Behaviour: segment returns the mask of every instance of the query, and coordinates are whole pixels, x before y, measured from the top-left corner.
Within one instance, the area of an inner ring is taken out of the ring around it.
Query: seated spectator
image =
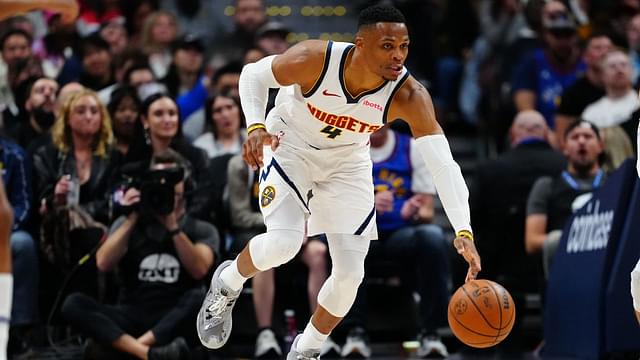
[[[605,173],[600,167],[599,158],[603,150],[603,146],[598,128],[586,121],[579,121],[569,126],[565,134],[565,145],[564,154],[567,159],[567,169],[556,177],[546,176],[540,178],[534,183],[527,202],[527,211],[525,233],[525,248],[529,254],[542,253],[544,275],[548,276],[551,264],[562,233],[566,220],[589,199],[584,196],[603,184],[605,180]]]
[[[37,303],[38,291],[38,261],[37,248],[31,235],[27,230],[27,225],[31,204],[31,169],[29,160],[24,150],[8,139],[0,138],[0,166],[7,196],[14,213],[14,219],[9,240],[11,249],[12,268],[14,283],[9,344],[8,348],[9,356],[17,356],[27,351],[29,347],[28,334],[38,319]]]
[[[151,66],[157,78],[162,78],[166,76],[172,61],[171,47],[176,39],[179,32],[176,18],[172,13],[160,10],[149,14],[145,20],[143,27],[140,46],[148,57]]]
[[[123,52],[128,47],[128,35],[125,26],[125,18],[122,16],[118,16],[105,21],[100,26],[99,33],[103,39],[109,43],[112,55],[117,56]]]
[[[117,89],[112,93],[110,102],[107,106],[113,123],[113,131],[115,139],[115,148],[124,156],[129,150],[130,146],[134,139],[134,133],[136,125],[140,120],[140,112],[141,104],[135,88],[130,86],[125,86]]]
[[[50,136],[49,131],[55,120],[55,106],[58,89],[58,85],[56,81],[45,77],[30,79],[30,83],[26,87],[27,96],[26,101],[23,106],[24,110],[20,117],[20,122],[12,128],[7,130],[8,135],[14,139],[18,144],[30,153],[45,143],[47,138]]]
[[[85,89],[80,83],[76,82],[69,82],[60,88],[59,92],[58,92],[55,104],[54,111],[56,118],[60,116],[62,112],[62,109],[66,101],[72,93],[78,92]]]
[[[145,188],[127,190],[123,200],[126,205],[134,207],[129,215],[118,218],[111,227],[110,234],[95,256],[100,271],[112,271],[117,269],[123,285],[118,305],[104,305],[83,294],[72,294],[65,300],[62,310],[63,315],[73,326],[105,348],[128,354],[140,359],[189,359],[189,348],[183,337],[192,334],[195,341],[195,325],[197,311],[205,294],[200,284],[219,257],[219,237],[214,226],[187,216],[185,186],[190,180],[185,160],[172,150],[164,150],[153,156],[148,177],[163,172],[170,190],[169,197],[173,199],[165,209],[143,203]],[[117,358],[117,354],[107,351],[110,359]]]
[[[542,23],[542,38],[546,46],[535,50],[522,60],[512,80],[513,100],[518,111],[535,109],[543,115],[551,129],[555,129],[554,118],[558,99],[561,95],[562,91],[574,83],[581,72],[585,70],[585,65],[580,56],[580,50],[577,45],[576,27],[563,3],[557,0],[553,0],[545,3],[543,10]]]
[[[420,324],[422,329],[419,335],[420,346],[417,352],[418,357],[437,356],[446,357],[449,353],[435,331],[440,327],[446,327],[446,316],[451,276],[449,262],[449,246],[440,227],[431,223],[434,213],[433,203],[435,192],[435,187],[430,175],[415,146],[414,139],[384,127],[371,135],[371,152],[375,190],[375,205],[379,240],[371,242],[365,265],[365,269],[375,266],[376,262],[391,260],[402,264],[408,271],[399,275],[415,277],[416,290],[420,296]],[[360,288],[356,301],[348,316],[347,326],[351,326],[346,342],[342,349],[342,357],[370,357],[371,353],[366,334],[366,280]]]
[[[110,44],[97,33],[95,33],[81,40],[79,52],[82,68],[81,72],[76,80],[86,87],[95,91],[99,91],[112,85],[116,82],[113,66],[113,59],[110,50]]]
[[[244,121],[241,109],[237,99],[230,94],[230,91],[225,91],[212,97],[207,101],[205,110],[207,122],[205,126],[206,132],[195,140],[193,144],[198,147],[206,151],[210,158],[229,153],[232,154],[237,154],[241,152],[243,143],[246,136],[244,131],[241,131]]]
[[[585,63],[587,67],[585,73],[573,84],[563,91],[556,113],[555,120],[555,137],[558,141],[558,146],[561,150],[564,146],[563,140],[566,129],[570,124],[578,120],[584,110],[587,106],[605,95],[605,91],[602,76],[602,60],[612,48],[612,43],[608,36],[597,33],[589,37],[584,50],[583,57]]]
[[[2,116],[7,120],[9,114],[15,117],[18,115],[19,110],[14,101],[11,85],[9,78],[11,73],[10,68],[13,68],[17,62],[29,58],[32,54],[31,48],[33,40],[31,36],[26,31],[19,29],[9,29],[2,34],[0,38],[0,53],[2,60],[0,63],[0,105],[0,110],[6,113]]]
[[[563,154],[552,149],[546,138],[550,130],[541,114],[533,110],[519,112],[515,118],[510,130],[510,139],[511,149],[494,159],[477,165],[473,185],[470,190],[470,204],[474,233],[479,251],[482,255],[482,270],[483,278],[495,281],[508,288],[515,301],[517,314],[524,309],[525,302],[524,295],[530,293],[539,293],[540,260],[527,255],[525,248],[524,235],[527,197],[534,183],[541,176],[558,176],[566,166],[566,161]],[[511,349],[521,349],[524,344],[524,333],[519,330],[523,316],[516,316],[516,322],[512,331],[504,346]]]
[[[45,304],[51,306],[53,297],[59,290],[58,286],[81,257],[90,252],[100,241],[109,219],[108,197],[112,175],[110,150],[113,140],[110,117],[104,105],[99,101],[96,93],[90,90],[81,90],[70,95],[63,107],[51,130],[51,141],[36,150],[33,156],[35,203],[43,220],[40,224],[41,246],[43,253],[43,266],[51,267],[42,272],[46,278],[42,283],[46,290],[45,296],[51,296]],[[74,281],[71,286],[96,295],[99,288],[96,280],[97,272],[94,262],[88,262],[75,274]]]
[[[256,34],[256,46],[263,51],[267,56],[272,55],[277,55],[285,52],[289,48],[289,44],[287,41],[287,37],[291,32],[283,23],[273,21],[267,23],[259,28]]]
[[[239,253],[253,236],[263,233],[266,229],[259,207],[259,198],[258,171],[252,171],[239,154],[232,157],[228,166],[228,188],[232,231],[235,239],[232,245],[232,253]],[[278,356],[283,354],[272,328],[272,320],[275,291],[275,273],[274,268],[256,275],[252,280],[253,301],[257,324],[259,330],[254,351],[255,358],[264,358]],[[321,287],[328,276],[327,243],[316,237],[305,240],[300,255],[303,263],[309,268],[307,286],[310,311],[312,314],[317,305],[317,297]],[[332,350],[338,350],[334,342],[328,339],[321,350],[321,356]]]
[[[205,176],[208,165],[208,157],[204,151],[191,145],[182,135],[177,104],[172,98],[165,94],[157,93],[148,97],[143,101],[141,109],[141,122],[136,126],[133,143],[124,159],[125,163],[138,163],[140,168],[147,168],[152,156],[170,148],[174,150],[187,160],[193,180],[193,200],[188,207],[188,213],[199,218],[205,218],[203,206],[207,202],[206,195],[196,196],[197,191],[206,191],[207,180]]]
[[[633,156],[633,146],[629,137],[622,128],[624,123],[633,121],[632,116],[640,107],[640,101],[637,94],[632,86],[632,67],[628,55],[622,51],[614,50],[605,55],[602,61],[603,79],[606,95],[586,107],[582,114],[582,119],[593,123],[600,131],[605,147],[605,162],[602,166],[606,172],[611,172],[624,162],[628,157]]]

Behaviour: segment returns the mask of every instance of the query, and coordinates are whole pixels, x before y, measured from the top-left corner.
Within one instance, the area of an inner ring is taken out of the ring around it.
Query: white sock
[[[237,262],[236,258],[229,266],[222,270],[220,277],[223,283],[233,290],[236,291],[242,289],[243,285],[247,280],[249,278],[242,276],[238,269]]]
[[[325,342],[329,335],[330,334],[323,334],[318,331],[313,325],[310,320],[297,343],[296,349],[298,352],[313,349],[320,349],[322,344]]]
[[[0,273],[0,359],[6,359],[6,347],[8,339],[9,324],[11,312],[13,285],[13,276],[9,273]]]

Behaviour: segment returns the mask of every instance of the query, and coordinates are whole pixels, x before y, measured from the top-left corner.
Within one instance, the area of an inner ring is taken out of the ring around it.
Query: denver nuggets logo
[[[272,186],[268,186],[263,189],[261,196],[261,199],[260,204],[261,202],[261,207],[265,207],[269,205],[275,198],[276,194],[276,189]]]

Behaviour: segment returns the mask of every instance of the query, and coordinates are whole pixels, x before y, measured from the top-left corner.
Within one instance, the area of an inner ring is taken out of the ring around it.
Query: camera
[[[174,210],[175,192],[174,188],[176,184],[183,180],[184,174],[184,169],[178,167],[159,170],[149,170],[145,173],[140,185],[141,196],[139,208],[142,212],[146,211],[158,215],[168,215]]]
[[[173,167],[161,169],[154,169],[144,168],[137,166],[124,166],[123,171],[127,179],[125,189],[136,188],[140,190],[140,202],[129,209],[130,211],[136,210],[143,214],[158,215],[168,215],[173,211],[175,203],[175,185],[184,179],[185,170],[181,167]]]

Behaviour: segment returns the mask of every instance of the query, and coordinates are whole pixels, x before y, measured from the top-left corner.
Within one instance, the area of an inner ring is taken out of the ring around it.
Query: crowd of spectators
[[[11,356],[27,353],[43,343],[41,328],[65,327],[87,339],[88,358],[116,358],[118,353],[152,359],[185,359],[198,342],[193,333],[196,312],[214,268],[264,229],[258,202],[258,174],[243,163],[240,153],[246,134],[237,86],[243,65],[286,50],[292,43],[289,26],[269,18],[263,0],[234,0],[233,27],[224,26],[223,13],[209,0],[80,0],[80,16],[74,25],[62,24],[59,14],[43,11],[21,14],[0,23],[0,169],[15,216],[11,240],[15,286],[9,348]],[[487,147],[490,158],[477,165],[470,184],[472,221],[483,262],[484,277],[498,281],[512,291],[518,305],[526,294],[542,293],[564,221],[585,200],[583,196],[604,183],[608,175],[635,153],[640,104],[637,93],[640,77],[640,0],[500,0],[424,1],[390,1],[405,13],[412,40],[408,68],[432,93],[438,117],[446,131],[461,129]],[[419,356],[447,356],[438,328],[445,327],[446,304],[452,291],[451,246],[441,227],[432,223],[437,192],[404,127],[373,133],[371,143],[380,241],[372,243],[366,269],[397,275],[419,295]],[[256,321],[255,357],[284,354],[273,314],[276,289],[273,270],[253,278],[253,299]],[[323,350],[337,355],[371,357],[367,325],[367,280],[344,326],[348,335],[342,350],[331,340]],[[308,271],[306,291],[310,310],[317,305],[316,295],[329,272],[328,247],[322,237],[309,237],[299,257]],[[172,183],[168,198],[151,190],[158,179]],[[364,0],[351,3],[345,21],[353,21],[358,9],[374,2]]]

